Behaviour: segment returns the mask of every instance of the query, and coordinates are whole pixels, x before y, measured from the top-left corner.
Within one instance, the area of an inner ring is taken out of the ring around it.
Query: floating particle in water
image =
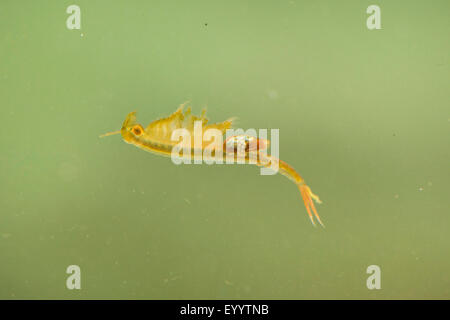
[[[228,280],[224,280],[224,283],[229,286],[233,286],[233,283]]]
[[[422,191],[425,189],[423,187],[418,187],[420,188],[417,190]]]
[[[164,283],[168,283],[169,281],[173,281],[183,278],[179,275],[174,275],[173,272],[169,272],[169,277],[163,279]]]
[[[274,90],[269,90],[268,93],[269,98],[273,100],[277,99],[278,97],[278,92]]]
[[[399,197],[399,195],[397,194],[393,196],[395,197],[393,198],[398,199]]]

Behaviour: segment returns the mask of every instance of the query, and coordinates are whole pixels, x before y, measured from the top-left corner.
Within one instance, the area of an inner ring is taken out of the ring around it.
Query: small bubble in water
[[[268,93],[269,98],[273,100],[277,99],[278,97],[278,92],[275,90],[269,90]]]

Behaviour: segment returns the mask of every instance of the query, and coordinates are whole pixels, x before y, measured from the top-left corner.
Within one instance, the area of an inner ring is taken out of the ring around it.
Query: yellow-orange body
[[[146,129],[136,122],[136,112],[130,112],[123,123],[121,130],[102,135],[101,137],[120,133],[125,141],[147,151],[160,155],[171,157],[173,149],[179,142],[172,140],[172,134],[174,130],[182,128],[192,132],[194,131],[194,121],[202,121],[202,130],[216,129],[225,134],[227,129],[231,129],[233,119],[229,119],[219,123],[209,124],[204,111],[200,117],[191,114],[191,109],[189,108],[183,113],[184,104],[168,117],[151,122]],[[295,183],[299,189],[309,216],[312,223],[315,224],[313,214],[319,223],[323,226],[312,200],[320,203],[320,199],[317,195],[313,194],[302,178],[293,168],[283,161],[274,157],[268,155],[260,151],[267,148],[269,141],[247,136],[233,136],[226,140],[223,145],[223,156],[225,161],[226,156],[241,143],[245,144],[244,147],[245,153],[240,159],[246,163],[250,163],[265,167],[270,167],[276,161],[279,172]],[[201,152],[210,145],[211,141],[202,141],[201,148]],[[191,154],[194,155],[196,151],[193,144],[190,147]],[[250,144],[251,139],[256,139],[255,144]],[[237,156],[233,159],[237,162]],[[252,148],[248,145],[257,146]],[[252,162],[253,158],[257,161]]]

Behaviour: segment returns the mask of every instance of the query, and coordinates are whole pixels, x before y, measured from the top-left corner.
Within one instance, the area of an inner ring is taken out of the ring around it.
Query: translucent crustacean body
[[[199,117],[191,114],[190,107],[183,113],[184,104],[168,117],[151,122],[146,128],[136,122],[136,112],[129,113],[122,125],[121,130],[105,134],[100,137],[102,137],[120,133],[125,142],[132,144],[142,149],[156,154],[170,157],[172,154],[172,150],[178,141],[172,141],[172,133],[177,129],[183,128],[192,133],[194,130],[194,121],[202,121],[202,130],[215,129],[220,130],[224,136],[227,129],[231,129],[233,120],[232,118],[219,123],[208,124],[208,120],[205,116],[205,110]],[[236,152],[244,156],[239,159],[247,163],[251,163],[263,167],[270,167],[276,161],[279,172],[295,183],[299,189],[311,222],[315,225],[314,217],[323,227],[323,224],[316,210],[313,200],[320,204],[321,202],[318,196],[312,193],[311,189],[306,184],[302,177],[290,166],[285,162],[260,151],[267,149],[270,142],[269,141],[246,135],[237,135],[227,138],[223,144],[223,152],[224,162],[227,155],[234,154],[233,161],[237,161]],[[203,141],[201,147],[203,151],[211,142]],[[193,156],[195,151],[194,145],[191,145],[190,151]],[[250,159],[256,159],[256,162],[251,162]]]

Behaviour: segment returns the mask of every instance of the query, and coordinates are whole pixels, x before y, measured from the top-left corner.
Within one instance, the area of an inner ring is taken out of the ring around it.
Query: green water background
[[[368,30],[366,9],[374,1],[81,1],[0,1],[0,176],[0,299],[32,298],[221,299],[257,298],[290,299],[345,299],[450,298],[449,169],[449,8],[449,1],[376,1],[381,8],[382,30]],[[297,169],[324,202],[318,209],[327,229],[311,226],[298,190],[283,176],[260,176],[257,168],[248,166],[174,166],[169,158],[158,157],[124,143],[119,136],[99,139],[98,134],[119,129],[126,114],[136,109],[142,125],[170,113],[188,99],[197,114],[206,105],[211,122],[237,116],[239,128],[280,128],[280,157]],[[81,266],[82,290],[66,289],[66,267],[73,264]],[[381,267],[381,290],[366,289],[366,267],[374,264]],[[73,3],[81,7],[81,30],[66,29],[67,7]]]

